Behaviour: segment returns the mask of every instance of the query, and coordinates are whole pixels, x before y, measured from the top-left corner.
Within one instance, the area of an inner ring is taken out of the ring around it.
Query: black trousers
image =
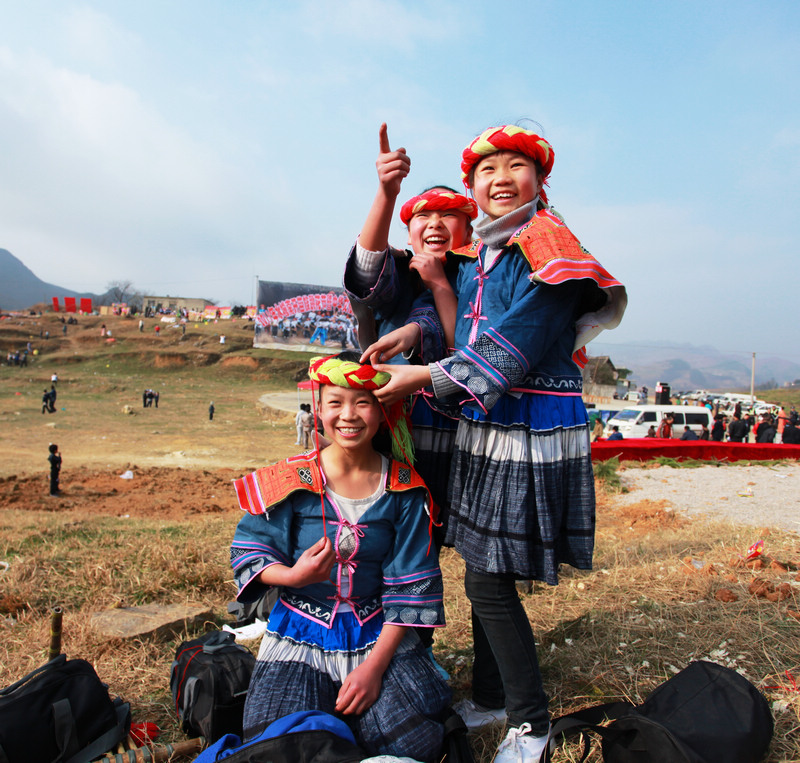
[[[544,693],[532,629],[516,588],[516,578],[499,575],[478,574],[467,569],[465,576],[465,591],[472,605],[473,636],[475,657],[473,668],[473,700],[478,704],[489,709],[506,708],[510,726],[517,727],[528,722],[535,737],[549,733],[548,696]]]

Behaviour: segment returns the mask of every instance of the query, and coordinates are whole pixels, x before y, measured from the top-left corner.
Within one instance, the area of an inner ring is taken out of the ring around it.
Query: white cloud
[[[65,38],[68,51],[77,60],[100,66],[109,66],[124,57],[140,50],[141,42],[137,36],[119,26],[107,15],[87,6],[68,8],[63,24]]]
[[[19,56],[0,50],[0,140],[5,147],[0,176],[0,227],[7,238],[3,246],[31,246],[33,251],[11,250],[34,270],[61,268],[64,282],[77,272],[106,270],[102,283],[115,277],[120,269],[133,268],[143,252],[159,254],[159,269],[180,268],[180,261],[190,255],[195,267],[205,251],[228,254],[242,246],[235,220],[250,211],[246,198],[248,183],[240,171],[227,165],[212,147],[196,141],[186,130],[169,122],[135,91],[118,83],[104,83],[34,55]]]
[[[385,49],[414,50],[429,44],[440,44],[449,39],[458,39],[463,28],[463,15],[461,6],[442,2],[432,8],[426,4],[418,6],[399,0],[343,0],[339,2],[321,2],[312,0],[301,5],[299,12],[302,32],[311,36],[328,46],[332,40],[360,43],[370,49],[380,46]]]

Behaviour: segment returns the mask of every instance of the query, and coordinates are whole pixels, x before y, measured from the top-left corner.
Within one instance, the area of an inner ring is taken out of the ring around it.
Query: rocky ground
[[[786,461],[774,466],[752,465],[704,466],[697,468],[674,468],[667,466],[647,468],[625,468],[620,473],[622,484],[630,491],[617,499],[622,504],[630,504],[645,499],[666,501],[670,508],[693,519],[703,516],[715,519],[725,519],[761,527],[773,527],[796,532],[800,531],[800,463]]]

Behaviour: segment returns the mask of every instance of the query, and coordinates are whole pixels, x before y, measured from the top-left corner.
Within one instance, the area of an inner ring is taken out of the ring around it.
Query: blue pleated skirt
[[[294,612],[279,601],[272,610],[251,680],[244,712],[244,739],[253,738],[275,720],[301,710],[320,710],[335,716],[336,697],[346,676],[369,656],[383,626],[382,617],[376,616],[361,626],[351,612],[338,613],[329,629]],[[412,757],[421,761],[433,760],[440,751],[444,729],[438,719],[451,700],[451,690],[441,678],[422,647],[413,628],[409,628],[384,675],[379,699],[361,716],[339,716],[351,727],[359,745],[374,755],[381,754]]]
[[[450,516],[445,543],[456,547],[469,568],[479,573],[500,574],[557,584],[559,564],[566,563],[580,569],[591,569],[594,542],[595,500],[587,415],[580,396],[521,393],[507,393],[487,414],[468,408],[463,409],[456,436],[452,466],[452,481],[448,497]]]

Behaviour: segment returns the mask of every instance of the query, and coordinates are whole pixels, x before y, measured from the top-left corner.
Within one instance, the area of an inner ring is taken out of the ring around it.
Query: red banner
[[[53,308],[54,312],[59,312],[60,310],[59,304],[59,300],[57,297],[53,297],[52,300]]]
[[[326,294],[306,294],[284,300],[268,307],[266,311],[270,318],[274,320],[292,316],[298,313],[328,311],[335,313],[343,313],[349,316],[353,316],[352,309],[346,295],[331,292]]]
[[[65,311],[69,313],[73,313],[77,312],[76,302],[76,298],[72,297],[64,297]]]
[[[81,312],[89,314],[92,313],[92,298],[80,298],[80,308]]]
[[[644,461],[660,457],[673,458],[677,461],[689,459],[729,462],[743,460],[757,461],[766,460],[800,459],[800,445],[780,444],[775,443],[761,444],[702,441],[683,441],[676,439],[650,438],[631,438],[616,441],[598,440],[591,444],[591,456],[593,461],[604,461],[617,456],[621,461],[626,460]]]

